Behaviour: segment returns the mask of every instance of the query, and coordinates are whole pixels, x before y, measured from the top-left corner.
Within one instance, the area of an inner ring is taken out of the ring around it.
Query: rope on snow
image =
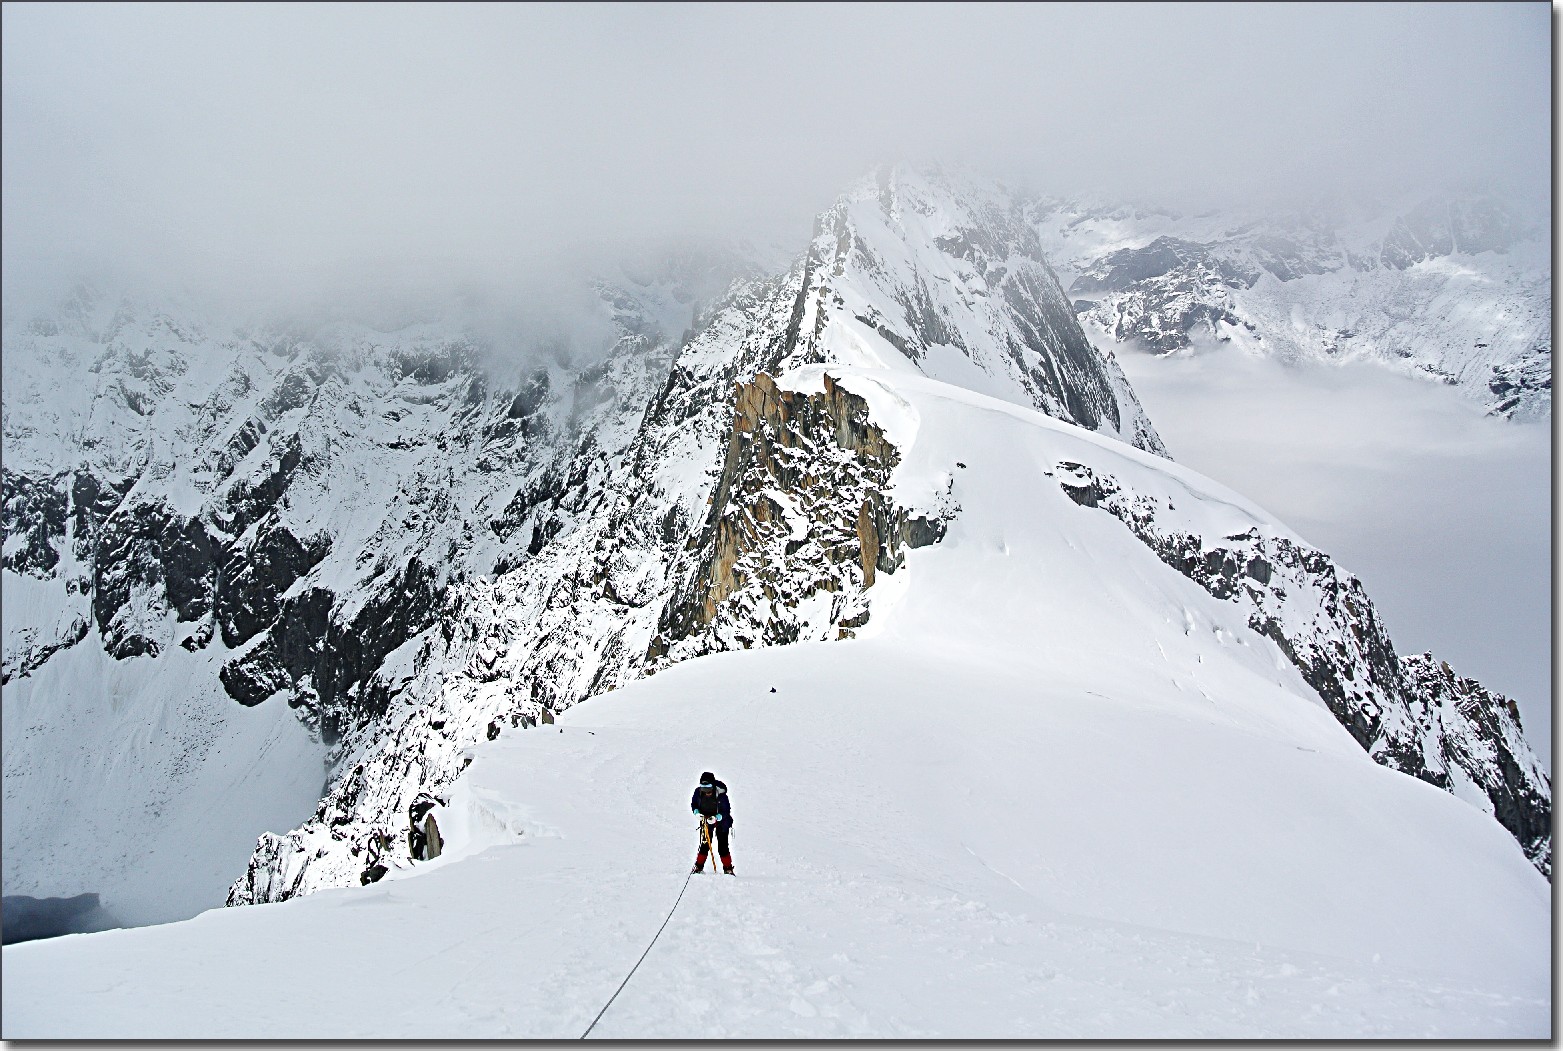
[[[625,987],[630,979],[647,956],[674,914],[693,875],[692,870],[688,875],[672,908],[641,956],[630,970],[623,981],[580,1037],[581,1040],[585,1039]]]

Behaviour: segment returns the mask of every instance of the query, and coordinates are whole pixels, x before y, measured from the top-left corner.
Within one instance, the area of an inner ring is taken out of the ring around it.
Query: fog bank
[[[1543,5],[535,6],[79,5],[9,4],[2,9],[4,258],[8,279],[108,266],[166,281],[307,292],[356,277],[477,276],[503,283],[673,236],[777,239],[802,249],[812,216],[852,179],[883,160],[953,161],[1050,191],[1210,200],[1486,177],[1518,180],[1545,194],[1549,181],[1549,9]]]
[[[1551,459],[1549,427],[1487,418],[1452,389],[1372,365],[1287,367],[1225,349],[1193,356],[1158,359],[1121,350],[1117,356],[1174,457],[1253,499],[1360,578],[1381,614],[1398,654],[1430,650],[1461,673],[1517,700],[1528,741],[1550,770],[1551,706]]]

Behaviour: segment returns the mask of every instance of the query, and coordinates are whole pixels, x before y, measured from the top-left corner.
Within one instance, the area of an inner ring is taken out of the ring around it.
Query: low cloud
[[[1551,461],[1548,426],[1489,419],[1452,389],[1370,364],[1292,367],[1227,349],[1163,360],[1126,352],[1118,355],[1159,431],[1178,460],[1253,499],[1362,579],[1401,654],[1430,650],[1461,673],[1516,699],[1529,742],[1550,767],[1551,697],[1550,539]]]
[[[522,284],[539,270],[587,265],[636,245],[694,236],[806,243],[812,218],[848,181],[885,159],[956,161],[1046,190],[1210,199],[1484,175],[1549,185],[1550,15],[1543,5],[613,6],[10,5],[3,9],[4,262],[9,283],[92,268],[152,280],[220,285],[234,294],[300,294],[370,275],[383,282],[438,276]]]

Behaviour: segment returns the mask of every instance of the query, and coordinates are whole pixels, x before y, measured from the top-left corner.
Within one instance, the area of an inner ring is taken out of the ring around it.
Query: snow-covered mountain
[[[1325,660],[1345,660],[1389,727],[1407,714],[1346,645],[1374,642],[1363,597],[1343,586],[1326,602],[1322,560],[1242,496],[1165,459],[1014,403],[897,369],[808,363],[742,385],[723,463],[734,472],[711,526],[738,554],[696,557],[697,579],[735,582],[726,598],[696,590],[716,611],[706,630],[739,646],[675,664],[561,713],[553,725],[504,727],[430,807],[445,853],[416,865],[389,855],[383,881],[259,907],[215,910],[185,923],[8,945],[0,972],[8,1037],[639,1038],[1546,1037],[1550,1019],[1550,888],[1499,823],[1448,793],[1374,762],[1310,681]],[[686,807],[698,771],[712,768],[732,790],[736,876],[686,875],[696,839]],[[909,538],[873,557],[866,522],[863,546],[835,565],[827,552],[851,523],[823,515],[828,472],[880,495]],[[1447,719],[1425,741],[1486,741],[1458,719],[1505,720],[1501,703],[1448,679],[1419,699]],[[825,625],[838,597],[851,600],[856,638],[766,646],[742,626]],[[1215,558],[1192,578],[1172,568],[1155,535],[1209,538]],[[758,546],[784,560],[764,587],[738,577]],[[1445,674],[1426,662],[1404,661],[1401,689]],[[1144,500],[1144,518],[1116,510],[1128,492]],[[329,853],[301,869],[306,882],[335,862]],[[1276,617],[1272,634],[1251,627],[1262,609]]]
[[[611,346],[525,352],[519,375],[494,368],[508,349],[443,315],[382,329],[347,321],[223,324],[177,311],[80,296],[65,310],[8,325],[4,340],[5,887],[8,893],[102,892],[106,906],[154,920],[172,915],[170,870],[187,896],[222,872],[234,905],[359,884],[373,864],[409,865],[408,813],[454,790],[477,745],[702,654],[841,639],[877,629],[900,592],[918,615],[917,646],[967,646],[953,624],[979,610],[1009,610],[1008,647],[1077,653],[1080,688],[1151,709],[1187,692],[1220,713],[1243,693],[1330,712],[1336,740],[1493,814],[1543,872],[1550,871],[1550,787],[1508,704],[1431,659],[1401,661],[1358,581],[1259,511],[1172,463],[1112,357],[1092,347],[1047,260],[1034,205],[971,179],[894,169],[867,179],[822,216],[807,252],[782,274],[730,257],[691,253],[656,271],[604,276],[591,311]],[[993,483],[963,490],[964,460],[906,472],[920,414],[953,399],[976,432],[1009,418],[1063,437],[1011,472],[1017,504]],[[1106,537],[1086,571],[1050,578],[1036,559],[976,575],[918,602],[905,570],[955,536],[1002,553],[1035,533],[1074,549],[1087,537]],[[1083,677],[1126,658],[1109,607],[1138,625],[1133,653],[1155,648],[1166,671],[1115,692]],[[1094,623],[1110,642],[1084,649],[1077,635]],[[1167,612],[1139,594],[1182,596]],[[1214,651],[1176,641],[1211,635]]]
[[[1545,418],[1551,411],[1551,254],[1548,222],[1511,198],[1490,190],[1466,189],[1369,205],[1336,201],[1300,209],[1212,211],[1198,214],[1077,199],[1038,198],[1030,211],[1044,245],[1084,323],[1099,338],[1163,355],[1209,342],[1225,342],[1288,362],[1370,360],[1425,374],[1460,388],[1494,415],[1524,419]]]

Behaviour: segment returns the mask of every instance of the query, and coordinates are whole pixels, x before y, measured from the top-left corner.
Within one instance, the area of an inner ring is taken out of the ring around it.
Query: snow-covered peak
[[[1116,363],[1093,347],[1080,327],[1020,203],[998,185],[966,175],[883,168],[858,184],[820,217],[811,250],[796,324],[800,360],[829,361],[929,376],[1036,409],[1091,430],[1102,431],[1149,451],[1165,452]]]
[[[1289,362],[1372,361],[1458,386],[1494,414],[1523,419],[1550,412],[1550,256],[1545,218],[1523,200],[1489,187],[1466,187],[1381,200],[1337,200],[1268,209],[1249,206],[1190,213],[1077,199],[1033,199],[1030,216],[1087,329],[1106,343],[1162,355],[1221,342]]]

